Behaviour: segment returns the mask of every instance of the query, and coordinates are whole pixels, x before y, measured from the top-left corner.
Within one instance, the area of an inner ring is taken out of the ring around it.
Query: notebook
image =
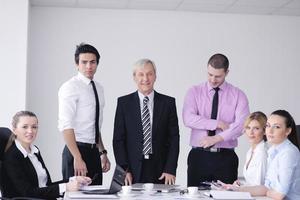
[[[100,189],[90,190],[82,191],[82,193],[87,194],[115,194],[121,190],[124,183],[126,172],[120,166],[116,165],[110,186],[110,188],[108,189]]]
[[[174,185],[158,184],[154,184],[153,190],[159,192],[166,192],[164,193],[170,192],[177,191],[177,187],[178,189],[179,185]],[[144,190],[143,185],[143,183],[136,183],[132,185],[132,190],[139,191],[140,191]]]

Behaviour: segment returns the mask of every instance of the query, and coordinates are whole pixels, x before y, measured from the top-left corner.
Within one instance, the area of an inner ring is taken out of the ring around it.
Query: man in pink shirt
[[[188,157],[188,186],[197,186],[204,181],[213,181],[220,180],[226,183],[233,183],[237,178],[238,170],[238,158],[234,150],[237,145],[237,138],[242,134],[243,124],[245,119],[249,113],[249,109],[247,97],[241,90],[226,82],[225,78],[229,72],[228,68],[229,64],[228,58],[224,55],[220,54],[215,54],[209,59],[207,67],[208,77],[208,81],[199,85],[194,86],[189,89],[186,95],[183,108],[183,121],[186,127],[190,127],[191,131],[190,144],[192,148]]]

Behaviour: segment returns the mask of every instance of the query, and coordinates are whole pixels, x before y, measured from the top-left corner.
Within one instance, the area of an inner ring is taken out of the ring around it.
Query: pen
[[[183,189],[185,190],[180,190],[180,195],[182,195],[189,192],[188,191],[187,189]]]

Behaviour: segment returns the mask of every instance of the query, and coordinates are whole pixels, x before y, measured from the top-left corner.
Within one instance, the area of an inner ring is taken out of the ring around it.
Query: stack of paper
[[[215,199],[222,200],[252,200],[255,198],[251,197],[251,196],[249,192],[244,192],[228,191],[214,190],[210,190],[212,191],[208,192],[210,196],[211,197]]]

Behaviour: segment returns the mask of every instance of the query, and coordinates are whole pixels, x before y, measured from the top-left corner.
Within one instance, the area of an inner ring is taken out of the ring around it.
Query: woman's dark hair
[[[288,111],[284,110],[277,110],[273,112],[272,111],[271,115],[277,115],[283,117],[285,120],[285,124],[287,128],[291,128],[291,132],[288,136],[288,138],[294,145],[298,147],[299,151],[300,149],[299,142],[299,138],[298,138],[296,126],[295,122],[293,118]]]

